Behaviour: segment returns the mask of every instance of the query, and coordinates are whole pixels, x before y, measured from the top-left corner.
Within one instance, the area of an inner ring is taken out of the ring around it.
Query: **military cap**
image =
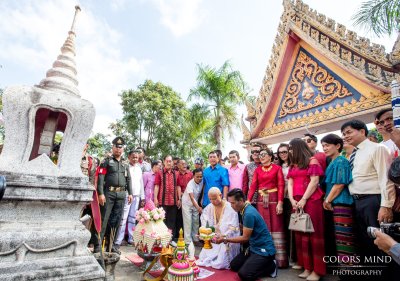
[[[121,137],[116,137],[112,142],[113,145],[119,148],[122,148],[125,144],[125,142],[123,138]]]
[[[197,157],[194,162],[196,164],[198,164],[203,165],[204,163],[203,159],[201,157]]]

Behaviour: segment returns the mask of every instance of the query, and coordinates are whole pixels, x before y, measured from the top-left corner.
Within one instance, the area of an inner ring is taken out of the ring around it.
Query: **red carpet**
[[[229,270],[222,270],[214,269],[210,267],[203,267],[206,269],[210,271],[215,272],[214,274],[208,277],[203,279],[199,279],[199,280],[210,281],[240,281],[239,277],[238,277],[237,273],[234,272]],[[136,266],[140,267],[143,262],[143,259],[141,258],[136,254],[133,254],[125,257]],[[162,270],[157,270],[159,271],[150,271],[149,274],[154,277],[158,277],[162,272]]]

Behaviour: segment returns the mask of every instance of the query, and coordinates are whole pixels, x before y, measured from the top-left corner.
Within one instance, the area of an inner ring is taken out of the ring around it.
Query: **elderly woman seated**
[[[239,236],[240,234],[239,228],[238,213],[234,211],[229,203],[222,199],[221,191],[217,187],[213,187],[208,191],[208,196],[211,203],[203,211],[201,217],[201,224],[204,228],[208,224],[209,226],[213,226],[215,229],[216,236],[229,238]],[[209,266],[218,269],[225,269],[229,268],[230,262],[235,256],[239,254],[240,248],[240,244],[218,244],[212,243],[212,249],[202,249],[197,264],[201,266]]]

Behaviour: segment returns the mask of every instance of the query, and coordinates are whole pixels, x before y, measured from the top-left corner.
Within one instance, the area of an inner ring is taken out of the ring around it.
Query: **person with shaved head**
[[[201,217],[201,226],[206,228],[207,224],[215,228],[216,237],[223,237],[228,238],[235,237],[240,235],[239,227],[238,214],[235,212],[227,201],[222,199],[222,194],[219,188],[215,187],[211,187],[208,192],[208,197],[211,203],[204,208]],[[218,244],[212,243],[212,249],[202,249],[197,265],[202,266],[209,266],[218,269],[225,269],[229,268],[230,263],[235,256],[239,254],[240,248],[240,244]]]

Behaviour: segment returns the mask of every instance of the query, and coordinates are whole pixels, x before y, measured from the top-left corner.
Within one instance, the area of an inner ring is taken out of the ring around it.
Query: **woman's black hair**
[[[337,135],[335,134],[329,134],[325,136],[321,139],[321,145],[324,142],[328,144],[332,144],[335,145],[340,144],[339,150],[339,154],[342,151],[343,147],[343,139]]]

